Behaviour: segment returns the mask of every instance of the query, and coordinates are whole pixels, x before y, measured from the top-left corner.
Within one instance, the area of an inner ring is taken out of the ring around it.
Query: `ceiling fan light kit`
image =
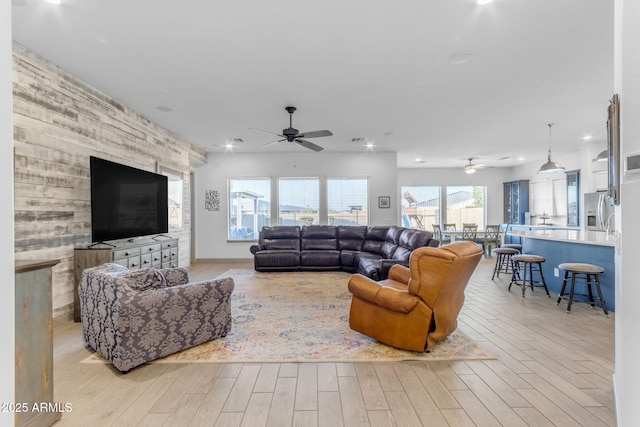
[[[551,156],[551,129],[554,123],[548,123],[549,131],[549,147],[548,151],[547,162],[542,165],[538,171],[538,173],[550,173],[554,172],[563,171],[565,168],[556,162],[552,161]]]

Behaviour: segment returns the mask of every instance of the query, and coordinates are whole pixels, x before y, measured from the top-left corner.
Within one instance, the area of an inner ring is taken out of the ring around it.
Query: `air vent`
[[[364,143],[366,142],[366,138],[352,138],[351,141],[351,143]]]
[[[245,141],[241,138],[231,138],[230,141],[234,143],[242,143]]]

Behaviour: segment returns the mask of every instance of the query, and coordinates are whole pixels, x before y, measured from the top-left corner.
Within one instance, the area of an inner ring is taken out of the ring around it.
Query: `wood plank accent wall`
[[[184,196],[183,229],[170,231],[169,235],[179,239],[181,267],[190,263],[190,171],[206,162],[206,152],[158,125],[23,47],[13,43],[14,152],[15,198],[15,252],[18,259],[54,258],[62,260],[53,270],[53,313],[55,318],[73,312],[73,248],[86,246],[91,243],[89,156],[93,155],[149,171],[157,171],[158,164],[184,173]]]

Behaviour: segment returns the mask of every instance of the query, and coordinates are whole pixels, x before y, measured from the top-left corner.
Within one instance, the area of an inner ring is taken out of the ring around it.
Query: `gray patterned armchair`
[[[111,263],[84,270],[79,289],[83,338],[85,343],[121,371],[126,372],[141,364],[226,335],[231,329],[230,297],[234,287],[233,279],[227,278],[190,283],[187,271],[183,268],[130,270],[117,264]]]

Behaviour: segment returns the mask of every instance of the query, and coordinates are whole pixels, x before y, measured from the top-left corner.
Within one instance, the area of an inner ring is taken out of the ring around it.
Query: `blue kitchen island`
[[[561,288],[564,274],[562,270],[556,271],[559,264],[567,262],[575,262],[595,264],[602,267],[606,270],[600,276],[601,289],[608,310],[615,311],[615,274],[614,255],[617,239],[615,235],[597,231],[587,231],[579,229],[536,229],[532,230],[511,230],[506,233],[513,238],[520,239],[522,246],[522,253],[541,255],[547,260],[542,264],[544,277],[549,291],[558,294]],[[576,284],[576,292],[582,292]],[[581,300],[575,297],[575,301]]]

